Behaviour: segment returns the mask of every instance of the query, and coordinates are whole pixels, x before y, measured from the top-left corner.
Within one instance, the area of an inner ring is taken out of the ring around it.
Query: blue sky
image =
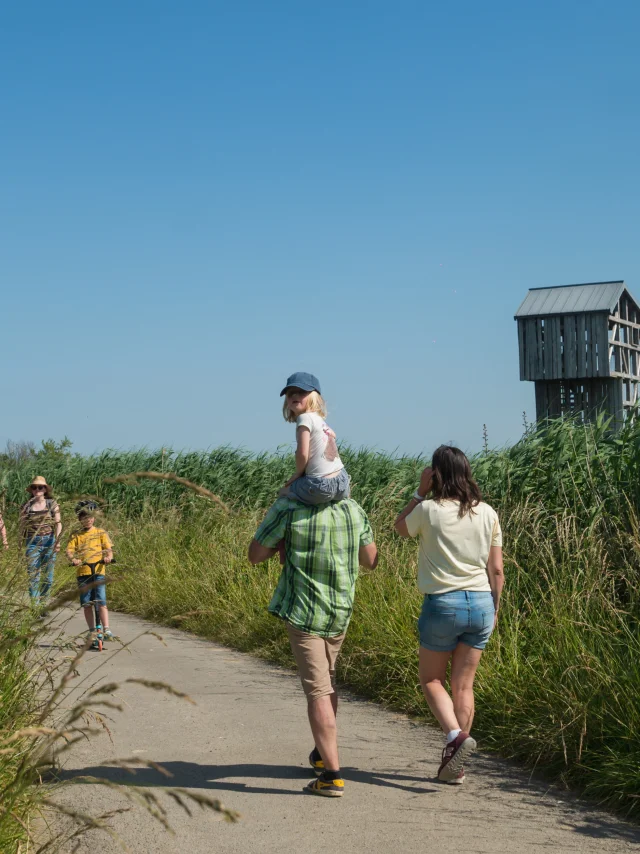
[[[515,441],[522,432],[522,411],[534,412],[533,385],[519,382],[515,311],[529,287],[623,278],[640,298],[638,231],[640,207],[640,67],[636,43],[640,5],[630,2],[375,2],[246,2],[26,2],[0,8],[0,174],[2,412],[0,442],[69,436],[79,452],[144,445],[201,448],[225,444],[268,450],[293,440],[292,428],[281,419],[278,393],[289,373],[302,369],[319,375],[339,440],[404,452],[428,451],[450,439],[469,451],[480,449],[484,422],[493,446]]]

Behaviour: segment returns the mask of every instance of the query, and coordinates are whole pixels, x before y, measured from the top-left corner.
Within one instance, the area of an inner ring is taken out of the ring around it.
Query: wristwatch
[[[426,500],[426,496],[424,496],[420,495],[417,489],[416,490],[412,496],[413,499],[419,502]]]

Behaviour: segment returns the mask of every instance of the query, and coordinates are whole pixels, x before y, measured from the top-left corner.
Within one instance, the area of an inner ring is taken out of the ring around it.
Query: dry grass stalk
[[[110,484],[121,483],[130,485],[134,485],[138,479],[147,479],[159,481],[173,481],[214,502],[230,515],[232,511],[219,497],[209,490],[171,472],[138,471],[132,473],[111,477],[104,478],[104,483]]]

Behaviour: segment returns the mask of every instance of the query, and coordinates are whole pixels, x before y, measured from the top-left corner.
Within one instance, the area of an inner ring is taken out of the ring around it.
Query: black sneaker
[[[305,787],[305,791],[315,795],[330,797],[342,797],[344,793],[344,780],[340,778],[331,781],[327,781],[319,777],[312,781]]]
[[[312,751],[309,756],[309,762],[317,778],[321,776],[325,769],[324,763],[322,759],[316,760],[314,758],[314,751]]]

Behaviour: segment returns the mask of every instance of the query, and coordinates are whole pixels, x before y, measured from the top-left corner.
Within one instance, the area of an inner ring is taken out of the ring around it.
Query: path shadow
[[[621,839],[631,843],[640,844],[640,827],[614,815],[609,815],[601,808],[584,796],[574,792],[561,789],[556,785],[546,781],[532,771],[528,773],[522,766],[510,760],[499,759],[487,754],[477,754],[474,758],[474,771],[489,782],[492,788],[519,795],[527,805],[537,805],[542,800],[564,811],[562,822],[570,826],[573,832],[596,839]]]
[[[296,786],[289,788],[270,787],[230,781],[234,779],[254,779],[287,780],[302,782],[313,777],[311,769],[286,765],[246,764],[214,765],[200,765],[196,763],[177,761],[157,763],[172,775],[169,779],[155,769],[131,766],[131,770],[107,765],[74,769],[62,769],[55,774],[58,780],[72,782],[83,776],[95,777],[122,785],[150,787],[161,786],[173,786],[185,788],[209,789],[260,794],[273,794],[296,795],[303,794],[303,789]],[[403,790],[412,794],[425,794],[436,793],[436,789],[406,783],[425,784],[424,776],[412,776],[382,771],[365,771],[354,768],[342,768],[346,782],[354,782]]]

